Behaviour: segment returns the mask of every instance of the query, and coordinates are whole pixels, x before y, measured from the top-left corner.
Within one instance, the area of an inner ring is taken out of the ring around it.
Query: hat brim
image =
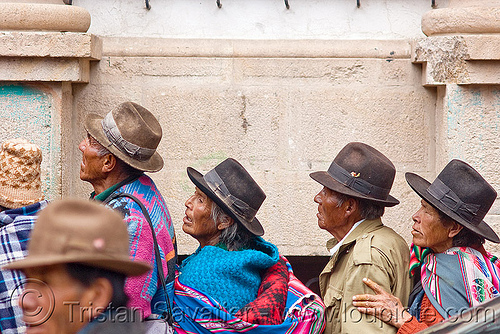
[[[151,266],[145,262],[133,261],[127,258],[111,258],[108,256],[98,256],[94,254],[88,255],[77,255],[71,254],[59,255],[55,255],[32,256],[28,255],[26,258],[12,262],[2,267],[2,269],[15,270],[20,270],[30,268],[34,268],[67,263],[79,263],[94,267],[102,268],[108,270],[124,274],[127,276],[139,276],[151,270]]]
[[[496,243],[500,243],[500,240],[498,236],[486,222],[482,221],[476,226],[470,223],[445,206],[430,194],[427,190],[431,183],[416,174],[407,172],[405,175],[406,180],[409,185],[418,195],[435,208],[456,222],[492,242]]]
[[[202,174],[194,169],[190,167],[187,168],[187,173],[192,182],[204,193],[212,200],[226,213],[237,222],[244,226],[248,231],[257,236],[262,236],[264,233],[264,229],[256,217],[251,222],[244,220],[240,217],[234,213],[234,211],[221,200],[210,188],[204,179]]]
[[[326,187],[332,190],[345,195],[357,198],[369,200],[383,206],[387,207],[391,207],[396,205],[400,203],[397,199],[390,195],[389,194],[386,200],[377,199],[360,193],[356,191],[349,188],[336,180],[329,174],[325,171],[317,171],[309,174],[311,178]]]
[[[100,143],[118,158],[127,164],[139,170],[146,172],[156,172],[162,169],[164,164],[162,157],[156,151],[148,160],[140,161],[132,158],[120,150],[113,144],[109,140],[104,133],[101,123],[103,117],[97,114],[92,113],[87,115],[84,124],[86,131]]]

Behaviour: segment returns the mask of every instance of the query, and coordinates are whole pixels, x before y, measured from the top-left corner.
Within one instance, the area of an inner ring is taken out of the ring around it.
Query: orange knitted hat
[[[6,141],[1,145],[0,158],[0,205],[9,208],[17,208],[33,204],[42,200],[43,196],[41,189],[41,172],[40,167],[42,159],[42,154],[40,148],[24,139],[11,139]]]

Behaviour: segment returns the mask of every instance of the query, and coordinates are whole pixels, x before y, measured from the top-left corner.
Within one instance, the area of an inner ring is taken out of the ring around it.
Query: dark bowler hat
[[[145,108],[133,102],[125,102],[107,114],[104,118],[99,115],[91,113],[86,117],[84,125],[88,133],[118,158],[127,164],[139,170],[149,172],[155,172],[160,170],[163,166],[163,160],[156,150],[162,137],[162,130],[158,121],[152,113]]]
[[[231,216],[235,221],[240,223],[253,234],[259,236],[263,235],[264,231],[262,226],[255,216],[266,196],[263,191],[241,164],[232,158],[228,158],[215,167],[215,168],[203,175],[191,167],[187,168],[188,176],[195,185],[212,200],[220,206],[222,210]]]
[[[309,176],[324,186],[336,192],[357,198],[370,200],[380,205],[389,207],[399,204],[398,200],[390,195],[389,193],[393,183],[396,171],[394,166],[390,160],[380,152],[374,148],[366,144],[358,142],[351,142],[344,147],[337,155],[327,171],[312,172]]]
[[[421,177],[413,173],[406,173],[405,176],[407,181],[410,186],[417,194],[434,207],[456,222],[485,238],[496,243],[500,243],[500,239],[497,235],[483,220],[496,198],[497,194],[490,184],[473,168],[465,162],[456,159],[449,162],[432,184]]]

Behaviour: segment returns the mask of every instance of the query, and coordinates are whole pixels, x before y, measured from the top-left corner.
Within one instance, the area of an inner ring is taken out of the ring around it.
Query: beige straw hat
[[[26,206],[41,201],[43,198],[41,187],[41,175],[40,167],[42,159],[42,154],[40,149],[37,145],[29,143],[26,139],[9,139],[2,143],[0,153],[0,205],[9,208],[17,208]]]

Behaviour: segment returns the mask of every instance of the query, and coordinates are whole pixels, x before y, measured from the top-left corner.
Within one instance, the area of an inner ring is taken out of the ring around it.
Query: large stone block
[[[9,81],[41,81],[64,82],[88,82],[89,78],[89,62],[76,59],[56,58],[36,58],[2,57],[0,60],[0,80]]]
[[[85,9],[81,7],[42,3],[4,3],[0,2],[0,11],[2,14],[0,17],[0,30],[17,30],[60,31],[86,32],[90,26],[91,20],[90,13]]]

